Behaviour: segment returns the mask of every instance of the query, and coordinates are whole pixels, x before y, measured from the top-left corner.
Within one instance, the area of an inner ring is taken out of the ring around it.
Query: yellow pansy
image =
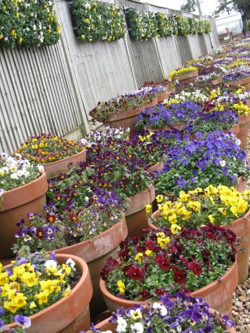
[[[210,223],[214,224],[214,217],[210,214],[209,216],[208,214],[208,220],[209,218]]]
[[[186,201],[190,200],[190,195],[186,193],[183,191],[181,191],[179,195],[179,197],[182,202],[186,202]]]
[[[153,255],[153,251],[148,249],[148,250],[145,251],[145,255],[149,257],[152,257]]]
[[[9,278],[8,277],[8,273],[6,272],[2,272],[4,273],[0,273],[0,286],[5,285],[3,284],[8,284]]]
[[[157,243],[162,247],[164,247],[170,242],[170,238],[169,237],[165,238],[158,237],[157,239]]]
[[[173,234],[179,233],[177,232],[180,231],[181,229],[181,227],[176,224],[172,224],[170,228],[170,229],[172,233]]]
[[[71,287],[69,286],[68,285],[65,291],[64,290],[63,296],[65,297],[69,295],[71,291]]]
[[[146,210],[146,214],[150,213],[151,211],[151,207],[152,209],[151,204],[147,204],[145,208]]]
[[[137,253],[136,257],[135,255],[135,260],[139,262],[137,263],[141,263],[142,262],[143,254],[144,253]]]
[[[163,195],[157,195],[156,197],[157,203],[159,203],[163,201]]]
[[[32,287],[35,286],[38,280],[36,276],[36,273],[35,272],[29,273],[31,272],[25,272],[22,276],[22,280],[28,287]]]
[[[44,291],[40,293],[35,295],[35,297],[39,300],[39,304],[43,304],[44,303],[46,304],[48,301],[48,297],[49,293],[46,291]]]
[[[119,280],[117,283],[117,286],[120,293],[125,294],[125,284],[121,281],[123,280]]]
[[[170,223],[172,224],[177,222],[177,216],[175,213],[173,214],[172,215],[168,217]]]

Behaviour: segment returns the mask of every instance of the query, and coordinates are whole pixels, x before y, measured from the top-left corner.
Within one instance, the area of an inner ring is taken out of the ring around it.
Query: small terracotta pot
[[[50,333],[69,333],[67,332],[75,333],[79,333],[80,330],[87,330],[90,326],[90,317],[89,304],[93,290],[87,264],[82,259],[75,256],[63,254],[57,254],[56,258],[60,264],[65,263],[68,258],[72,258],[76,263],[76,269],[82,273],[82,275],[76,286],[72,290],[68,296],[61,299],[47,308],[29,317],[31,320],[31,324],[30,328],[25,329],[25,332],[30,333],[39,333],[43,332]],[[6,325],[8,329],[14,328],[18,325],[14,323],[12,324]],[[5,333],[8,333],[6,329]]]
[[[0,201],[0,259],[5,259],[12,258],[14,255],[11,249],[15,241],[14,236],[18,230],[16,223],[20,221],[23,217],[24,218],[28,226],[30,222],[26,215],[31,212],[38,213],[42,212],[46,203],[46,193],[48,189],[47,177],[44,171],[41,176],[35,180],[27,184],[11,190],[4,192]]]
[[[91,240],[87,240],[77,244],[56,250],[54,251],[61,254],[64,253],[68,255],[74,255],[83,259],[88,265],[92,283],[93,287],[93,295],[90,304],[91,315],[94,315],[103,311],[106,309],[106,305],[102,297],[102,294],[99,287],[99,281],[101,269],[103,268],[107,260],[110,256],[117,258],[117,252],[119,249],[119,243],[127,237],[128,231],[126,221],[124,214],[123,215],[122,220],[101,234],[95,237]]]
[[[202,297],[204,301],[217,311],[223,314],[228,314],[231,319],[232,315],[231,316],[232,309],[232,296],[235,289],[238,283],[237,259],[236,261],[221,278],[221,282],[217,281],[212,282],[206,286],[195,291],[191,292],[190,296],[197,297]],[[145,305],[147,304],[147,301],[135,301],[122,299],[112,295],[106,288],[106,282],[100,279],[100,288],[108,308],[111,312],[115,312],[122,306],[127,309],[136,305],[136,304]]]
[[[176,81],[177,80],[183,83],[190,83],[195,81],[198,75],[198,71],[194,71],[189,73],[188,73],[178,76],[174,78],[173,77],[173,81]]]
[[[116,333],[117,324],[115,324],[109,321],[112,318],[110,317],[95,325],[96,330],[97,329],[100,329],[101,331],[101,332],[109,330],[113,333]],[[233,326],[232,328],[228,328],[229,332],[230,333],[236,333],[236,332]],[[209,307],[209,311],[211,315],[214,315],[215,310],[210,308]],[[91,331],[87,331],[87,333],[91,333]]]
[[[153,184],[152,186],[151,184],[150,188],[145,190],[130,198],[130,201],[127,201],[127,204],[129,204],[129,207],[125,213],[128,230],[128,237],[134,237],[138,236],[140,237],[144,236],[143,229],[149,229],[148,220],[146,214],[145,206],[152,203],[155,198],[155,192]]]
[[[118,128],[121,126],[125,128],[129,127],[130,129],[130,136],[135,133],[135,131],[134,124],[136,120],[138,115],[143,111],[144,107],[142,105],[135,107],[130,107],[125,111],[121,110],[117,113],[114,113],[110,114],[109,119],[104,123],[110,126]]]
[[[80,152],[78,153],[60,160],[49,163],[43,165],[48,179],[50,179],[56,177],[61,173],[65,173],[69,171],[68,165],[76,166],[78,162],[85,162],[86,160],[86,150],[85,148]]]

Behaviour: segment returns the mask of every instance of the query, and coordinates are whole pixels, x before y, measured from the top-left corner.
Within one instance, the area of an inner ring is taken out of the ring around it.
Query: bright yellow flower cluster
[[[233,105],[233,109],[236,111],[238,115],[248,115],[248,114],[250,111],[250,107],[245,104],[242,102],[238,103]]]
[[[246,190],[242,193],[238,192],[235,188],[231,187],[231,188],[221,185],[215,188],[212,184],[205,189],[198,188],[192,191],[187,192],[181,191],[177,200],[173,202],[165,198],[162,201],[162,197],[158,196],[158,215],[155,217],[151,217],[152,223],[159,227],[166,226],[170,228],[173,234],[178,233],[181,229],[181,225],[189,228],[193,227],[197,228],[203,225],[210,224],[225,225],[232,222],[237,219],[244,216],[245,213],[248,212],[250,205],[250,190]],[[158,243],[161,244],[161,236],[157,234],[159,239]],[[149,209],[145,210],[149,213]]]
[[[65,276],[71,274],[71,267],[63,264],[59,271],[57,267],[48,267],[44,272],[36,271],[30,262],[13,267],[10,277],[0,263],[0,306],[14,315],[18,311],[20,315],[20,309],[25,307],[25,311],[27,311],[27,306],[30,310],[37,307],[40,309],[39,305],[50,303],[46,306],[53,304],[52,299],[58,299],[58,295],[61,291],[62,287],[64,287],[61,297],[67,296],[71,291],[70,286],[66,286]]]
[[[189,72],[194,72],[198,70],[197,67],[189,66],[191,67],[183,67],[179,69],[175,70],[174,71],[170,73],[169,78],[171,81],[172,79],[173,78],[178,77],[184,74],[191,73]]]

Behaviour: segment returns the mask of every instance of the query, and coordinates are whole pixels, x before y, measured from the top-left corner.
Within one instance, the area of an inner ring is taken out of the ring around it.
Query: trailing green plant
[[[34,45],[38,46],[45,45],[52,45],[58,42],[61,26],[59,26],[57,17],[55,13],[55,6],[54,1],[47,0],[39,1],[36,0],[24,1],[1,0],[0,3],[0,45],[9,48],[13,48],[18,45],[22,45],[29,46]]]
[[[127,8],[125,12],[127,21],[128,29],[130,35],[133,39],[142,41],[143,40],[147,40],[152,37],[156,37],[157,35],[158,26],[156,18],[154,12],[144,11],[137,11],[136,9],[132,8]]]
[[[120,5],[99,1],[75,0],[73,13],[76,19],[77,31],[78,38],[82,41],[86,41],[90,42],[96,40],[103,40],[112,41],[117,40],[124,37],[126,32],[124,15]]]
[[[177,21],[178,35],[182,35],[185,36],[190,33],[189,32],[190,28],[188,18],[184,17],[180,15],[176,15],[175,17],[176,23]]]

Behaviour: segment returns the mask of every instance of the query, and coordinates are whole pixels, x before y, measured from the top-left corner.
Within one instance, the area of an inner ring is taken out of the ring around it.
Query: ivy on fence
[[[74,3],[73,15],[75,16],[76,24],[77,38],[83,41],[105,40],[112,41],[117,40],[124,37],[126,30],[126,26],[123,12],[121,8],[118,4],[111,4],[104,2],[97,1],[75,0]]]
[[[51,0],[47,1],[33,0],[28,1],[20,0],[0,0],[0,46],[4,46],[8,48],[13,48],[18,45],[22,45],[29,46],[34,45],[38,46],[45,45],[51,45],[56,44],[59,38],[60,28],[55,11],[55,3]]]

